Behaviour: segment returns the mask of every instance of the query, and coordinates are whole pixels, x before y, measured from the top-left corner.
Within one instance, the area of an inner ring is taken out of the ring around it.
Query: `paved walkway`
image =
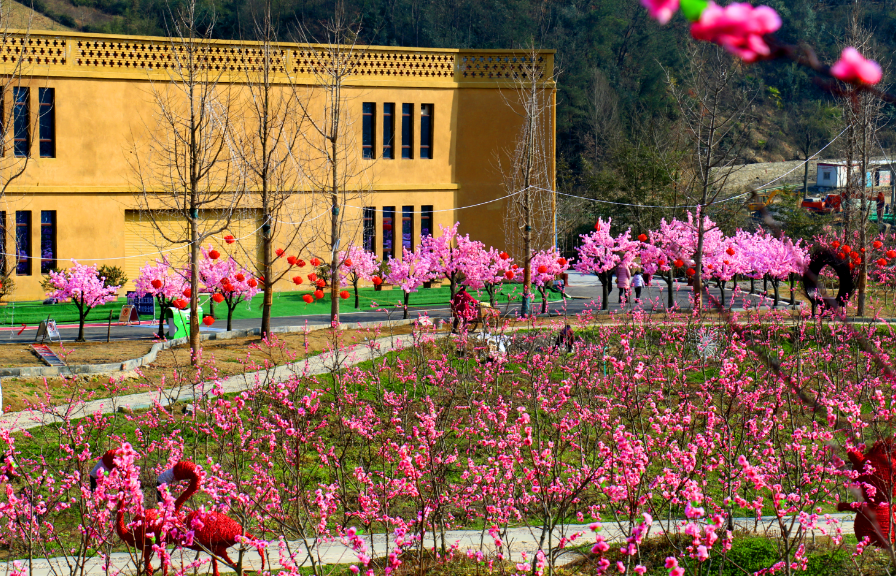
[[[113,413],[120,408],[140,409],[152,407],[156,402],[164,406],[200,397],[214,393],[216,383],[209,381],[195,387],[185,386],[150,392],[126,395],[80,403],[58,405],[50,414],[28,410],[0,415],[0,430],[22,430],[59,422],[62,417],[79,418],[95,414]],[[259,383],[273,383],[285,381],[297,374],[308,376],[327,373],[337,365],[341,367],[354,365],[405,347],[412,342],[414,336],[405,334],[380,338],[372,342],[357,344],[335,353],[329,352],[310,357],[305,360],[261,371],[232,376],[221,380],[218,386],[223,393],[233,393],[243,391]]]
[[[287,541],[280,552],[277,542],[272,542],[267,549],[266,570],[277,570],[283,568],[281,553],[293,563],[300,566],[311,566],[313,557],[318,565],[357,564],[357,556],[351,548],[338,540],[317,541],[311,538],[306,544],[301,541]],[[512,561],[531,560],[539,549],[539,542],[542,536],[540,526],[510,528],[502,536],[504,554]],[[456,530],[445,532],[445,542],[448,547],[455,545],[462,553],[470,550],[493,554],[496,550],[493,539],[486,533],[478,530]],[[74,559],[56,558],[34,560],[30,576],[63,576],[77,573],[70,564]],[[594,536],[587,524],[558,526],[551,534],[554,548],[561,538],[581,534],[568,545],[572,547],[594,543]],[[780,534],[778,521],[771,516],[758,520],[751,518],[734,519],[736,528],[761,535],[776,536]],[[832,534],[839,525],[844,535],[853,533],[853,514],[832,514],[835,523],[828,525],[822,520],[819,527],[810,533],[810,538]],[[137,567],[132,554],[120,552],[111,554],[109,572],[135,573]],[[387,535],[362,536],[373,557],[380,558],[386,555]],[[603,524],[600,533],[607,542],[623,542],[626,534],[621,525],[612,522]],[[78,576],[108,576],[103,561],[98,557],[85,560],[83,572],[77,571]],[[172,552],[172,570],[196,561],[197,553],[187,550]],[[260,554],[252,548],[243,554],[243,567],[252,570],[260,570]],[[561,552],[557,563],[564,564],[581,557],[580,551]],[[663,534],[664,526],[655,520],[647,537]],[[199,569],[200,573],[210,572],[209,555],[200,553],[199,558],[206,563]],[[13,569],[12,563],[0,563],[0,573],[6,574]],[[238,551],[233,547],[229,552],[232,559],[238,562]],[[432,535],[427,535],[424,544],[429,548],[433,547]],[[158,569],[159,560],[156,556],[152,564]],[[221,565],[221,572],[231,572],[225,565]],[[27,574],[27,561],[20,561]],[[389,547],[394,544],[389,537]]]

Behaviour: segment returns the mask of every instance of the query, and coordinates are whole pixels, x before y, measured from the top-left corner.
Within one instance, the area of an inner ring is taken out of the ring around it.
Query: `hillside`
[[[57,31],[69,31],[73,28],[64,25],[50,17],[27,6],[13,0],[8,0],[8,3],[3,8],[9,10],[8,19],[8,27],[15,29],[24,29]]]

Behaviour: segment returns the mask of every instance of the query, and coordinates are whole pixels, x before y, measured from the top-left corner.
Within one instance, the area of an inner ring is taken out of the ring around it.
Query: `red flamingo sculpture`
[[[188,548],[192,550],[211,552],[214,576],[220,576],[217,560],[218,556],[235,569],[236,564],[228,555],[227,548],[238,544],[237,537],[255,539],[252,535],[245,531],[241,524],[224,514],[212,511],[193,511],[188,514],[185,520],[186,529],[194,531],[193,542]],[[261,570],[265,570],[265,559],[262,553],[261,558]]]
[[[891,534],[891,506],[896,468],[896,442],[889,438],[877,441],[865,453],[855,450],[848,450],[847,455],[855,470],[861,472],[856,481],[860,486],[864,501],[856,507],[850,503],[842,502],[836,507],[840,511],[855,511],[854,532],[859,541],[866,537],[876,546],[889,547],[894,538]]]
[[[142,515],[138,515],[134,520],[137,525],[129,531],[124,521],[124,513],[119,503],[115,527],[117,535],[127,544],[142,551],[146,575],[151,576],[153,572],[151,561],[153,554],[152,548],[155,543],[162,540],[164,535],[164,524],[157,509],[146,509]],[[180,461],[173,468],[174,476],[177,481],[190,480],[187,489],[175,500],[175,515],[179,515],[180,511],[184,504],[199,488],[201,481],[201,477],[195,464],[189,461]],[[165,576],[169,573],[167,561],[163,561],[163,569]]]

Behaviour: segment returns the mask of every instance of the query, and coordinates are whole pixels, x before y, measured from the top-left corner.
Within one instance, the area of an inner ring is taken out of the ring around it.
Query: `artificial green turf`
[[[11,302],[4,306],[0,306],[0,325],[5,326],[35,325],[49,317],[59,324],[78,323],[78,310],[74,304],[68,303],[44,305],[39,302]],[[306,305],[301,296],[311,293],[304,291],[291,291],[275,292],[272,313],[272,317],[282,317],[329,314],[330,310],[329,290],[325,289],[325,298]],[[354,309],[354,292],[350,288],[351,297],[341,301],[340,310],[344,312],[369,311],[379,309],[393,309],[402,303],[403,292],[399,289],[376,291],[372,288],[360,288],[360,309]],[[423,288],[410,295],[409,305],[413,307],[447,306],[450,299],[450,289],[445,287],[427,289]],[[91,311],[87,319],[87,323],[107,321],[111,311],[116,322],[121,308],[127,302],[124,297],[115,302],[101,305]],[[263,295],[259,294],[250,302],[240,303],[234,311],[233,319],[252,319],[261,317],[261,306]],[[511,295],[517,303],[521,285],[505,286],[497,298],[498,305],[503,307]],[[215,310],[217,318],[226,319],[226,306],[219,304]],[[488,300],[487,294],[471,291],[471,295],[480,300]],[[205,314],[209,311],[207,298],[204,294],[201,302]],[[554,301],[561,299],[558,293],[548,292],[549,300]],[[536,302],[539,297],[536,293]]]

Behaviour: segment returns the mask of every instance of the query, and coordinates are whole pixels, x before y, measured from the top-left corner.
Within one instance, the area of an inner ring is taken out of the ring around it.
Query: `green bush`
[[[98,269],[99,276],[105,278],[104,285],[107,286],[122,286],[128,282],[128,278],[123,269],[116,266],[110,266],[104,265]]]
[[[775,540],[757,537],[734,538],[728,557],[730,564],[726,564],[724,571],[725,576],[740,576],[745,573],[751,573],[771,567],[778,559],[778,549]]]

